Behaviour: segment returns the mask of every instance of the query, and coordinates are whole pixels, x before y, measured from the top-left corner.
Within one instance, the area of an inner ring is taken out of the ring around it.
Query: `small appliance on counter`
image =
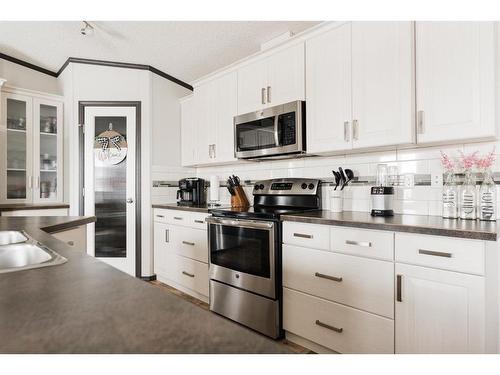
[[[194,178],[187,178],[179,180],[179,189],[177,192],[177,204],[181,206],[196,206],[205,204],[206,201],[205,196],[205,180],[200,178],[192,177]]]
[[[381,216],[386,217],[394,215],[393,206],[394,191],[394,187],[388,185],[388,173],[386,164],[379,164],[377,168],[377,173],[376,186],[371,187],[371,202],[372,206],[371,213],[372,216]]]

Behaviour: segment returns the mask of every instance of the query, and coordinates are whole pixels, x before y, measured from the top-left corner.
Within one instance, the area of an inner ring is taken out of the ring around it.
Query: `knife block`
[[[250,206],[249,202],[246,196],[245,192],[241,186],[236,186],[234,187],[235,191],[235,195],[231,195],[231,207],[235,207],[242,208],[240,207],[246,208]]]

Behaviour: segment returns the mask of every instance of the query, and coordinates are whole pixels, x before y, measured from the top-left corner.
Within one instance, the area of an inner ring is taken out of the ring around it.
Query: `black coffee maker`
[[[205,180],[200,178],[187,178],[179,180],[179,189],[177,192],[177,204],[181,206],[196,206],[205,204]]]

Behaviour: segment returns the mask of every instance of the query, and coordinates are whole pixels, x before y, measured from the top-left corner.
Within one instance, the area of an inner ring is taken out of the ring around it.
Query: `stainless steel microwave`
[[[305,128],[305,101],[294,101],[288,103],[237,116],[234,119],[235,157],[239,159],[248,159],[270,157],[282,157],[288,155],[300,154],[305,153],[306,149]]]

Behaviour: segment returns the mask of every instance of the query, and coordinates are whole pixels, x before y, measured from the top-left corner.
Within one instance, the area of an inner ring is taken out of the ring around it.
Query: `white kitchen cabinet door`
[[[266,88],[266,106],[268,107],[282,104],[297,100],[305,100],[305,67],[304,44],[301,43],[271,55],[268,59],[268,80]]]
[[[213,146],[216,142],[216,118],[215,103],[216,89],[213,81],[212,81],[200,86],[195,89],[194,99],[195,121],[195,135],[197,147],[197,164],[211,164],[214,160]]]
[[[32,116],[33,101],[32,97],[13,93],[4,92],[1,97],[2,117],[0,120],[0,202],[7,203],[23,203],[32,202],[33,198],[33,115]]]
[[[167,265],[168,259],[167,253],[174,253],[170,240],[171,238],[171,227],[166,224],[158,222],[154,222],[154,273],[162,275],[166,275],[168,269]]]
[[[238,114],[243,114],[261,109],[266,105],[267,99],[266,91],[267,81],[267,59],[262,59],[255,62],[253,62],[238,69],[238,93],[237,97],[238,105]]]
[[[413,22],[366,22],[352,22],[352,88],[353,148],[362,148],[403,144],[409,144],[414,142],[414,100],[413,47]]]
[[[485,300],[484,281],[483,277],[402,264],[396,264],[396,304],[395,311],[396,333],[396,353],[483,353],[485,349]]]
[[[216,79],[217,91],[217,97],[215,105],[216,109],[216,140],[214,153],[216,162],[229,162],[235,160],[234,153],[234,124],[233,119],[237,112],[237,89],[238,85],[236,72],[232,72]]]
[[[192,97],[181,100],[181,162],[182,166],[192,166],[196,164],[197,158],[197,142],[195,125],[195,117],[196,115],[194,107],[194,102]]]
[[[347,150],[351,149],[352,145],[350,133],[351,117],[351,24],[347,23],[311,39],[306,42],[306,95],[307,109],[306,113],[307,121],[307,153],[320,153]]]
[[[495,26],[493,22],[416,22],[416,74],[418,143],[444,142],[471,139],[495,138],[495,124],[494,117],[495,109],[494,94],[495,76],[494,72]]]

